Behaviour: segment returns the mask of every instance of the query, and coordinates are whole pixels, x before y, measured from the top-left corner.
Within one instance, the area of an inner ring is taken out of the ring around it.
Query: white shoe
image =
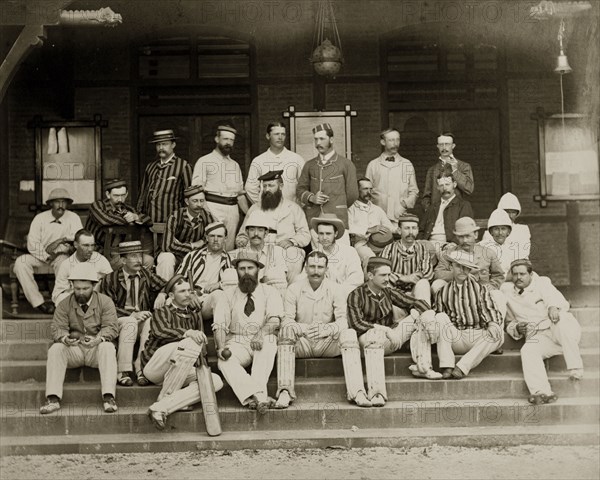
[[[442,378],[442,374],[431,369],[428,370],[424,373],[420,372],[416,365],[415,366],[414,364],[409,366],[409,370],[410,370],[413,376],[420,378],[424,378],[432,380],[437,380]]]
[[[284,409],[288,408],[291,402],[291,398],[288,391],[287,390],[283,390],[280,394],[274,406],[275,409]]]

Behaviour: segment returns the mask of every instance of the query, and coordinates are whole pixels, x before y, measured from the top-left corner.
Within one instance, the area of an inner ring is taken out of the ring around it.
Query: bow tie
[[[49,223],[53,223],[62,224],[62,222],[58,219],[56,219],[51,222]]]
[[[393,162],[395,161],[395,157],[393,156],[388,156],[390,157],[386,157],[385,161],[389,162]]]

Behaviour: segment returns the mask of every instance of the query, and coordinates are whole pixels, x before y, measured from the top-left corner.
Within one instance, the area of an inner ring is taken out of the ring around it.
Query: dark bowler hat
[[[128,241],[119,243],[118,247],[119,255],[125,255],[135,253],[143,253],[141,241]]]
[[[200,185],[191,185],[184,190],[184,198],[189,198],[200,193],[204,193],[204,188]]]
[[[401,224],[403,222],[412,222],[419,223],[419,219],[417,215],[411,214],[406,213],[406,214],[401,215],[398,219],[398,224]]]
[[[328,123],[323,123],[316,126],[312,129],[312,133],[315,134],[318,132],[322,131],[329,132],[333,132],[333,130],[330,124]]]
[[[148,142],[151,143],[157,143],[165,141],[173,141],[177,139],[179,137],[175,137],[173,130],[162,130],[160,131],[155,131],[153,134],[153,139]]]
[[[283,170],[274,170],[264,174],[259,177],[258,178],[259,181],[267,181],[278,180],[282,178]]]
[[[113,189],[123,187],[123,186],[127,187],[127,183],[125,180],[115,179],[110,179],[112,180],[107,180],[105,184],[105,192],[109,192]]]
[[[226,132],[232,133],[236,135],[237,135],[237,131],[233,126],[229,125],[218,125],[217,128],[217,132],[223,131]]]
[[[368,241],[367,245],[374,253],[378,253],[385,247],[389,244],[393,242],[393,236],[392,232],[386,232],[384,233],[376,232],[371,234]]]
[[[184,276],[180,274],[177,274],[171,278],[167,283],[165,286],[165,290],[164,290],[167,294],[171,292],[174,286],[182,280],[187,281],[187,280]]]
[[[391,268],[392,264],[391,263],[388,259],[380,257],[370,257],[367,262],[367,269],[368,267],[377,266],[388,266]]]

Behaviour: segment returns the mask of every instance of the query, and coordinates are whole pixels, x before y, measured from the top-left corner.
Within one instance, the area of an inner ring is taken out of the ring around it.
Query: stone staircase
[[[39,407],[44,401],[45,364],[51,318],[3,319],[0,323],[0,417],[1,425],[0,454],[112,453],[117,452],[178,451],[209,449],[344,447],[450,445],[473,446],[514,445],[526,443],[553,444],[598,444],[600,409],[600,308],[573,308],[583,328],[581,346],[586,372],[583,382],[574,383],[568,380],[562,355],[548,361],[550,380],[560,400],[554,404],[533,407],[526,402],[527,390],[522,377],[519,352],[520,344],[507,336],[503,355],[490,356],[468,377],[459,381],[431,381],[416,379],[409,375],[410,354],[402,351],[385,359],[389,401],[383,409],[362,409],[346,402],[341,358],[329,359],[297,359],[296,373],[298,401],[287,410],[272,410],[263,417],[240,406],[228,385],[218,395],[223,433],[220,437],[207,437],[201,408],[170,415],[166,432],[156,431],[145,413],[157,395],[160,387],[117,387],[118,412],[114,415],[102,412],[98,370],[86,368],[68,370],[61,411],[48,416],[39,416]],[[276,388],[276,371],[268,384],[272,395]],[[209,352],[209,361],[216,370],[214,347]]]

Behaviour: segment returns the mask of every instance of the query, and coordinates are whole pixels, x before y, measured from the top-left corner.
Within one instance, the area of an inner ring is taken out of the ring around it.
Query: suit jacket
[[[456,220],[463,217],[473,217],[473,212],[470,203],[459,196],[455,196],[446,207],[443,213],[445,234],[448,242],[458,243],[457,239],[453,232],[455,227]],[[428,240],[430,237],[437,218],[441,203],[441,199],[437,199],[436,203],[432,204],[421,221],[418,238]]]
[[[336,152],[327,164],[323,165],[318,156],[308,161],[304,166],[297,187],[297,196],[305,211],[309,226],[312,218],[317,217],[324,213],[332,213],[342,220],[347,230],[348,226],[348,209],[358,197],[358,191],[356,169],[353,163]],[[308,201],[309,196],[320,191],[329,196],[329,201],[323,205],[316,205]]]
[[[457,159],[457,170],[452,173],[457,183],[457,196],[471,195],[474,190],[474,179],[472,169],[469,163]],[[435,164],[430,167],[427,172],[425,186],[423,194],[423,199],[425,206],[434,204],[440,198],[440,194],[437,188],[437,176],[442,172],[445,167],[439,159]]]
[[[100,292],[110,297],[113,301],[119,316],[128,316],[131,312],[125,309],[127,297],[127,289],[124,276],[123,267],[105,276],[100,283]],[[166,283],[161,277],[143,268],[139,272],[140,278],[139,282],[138,297],[139,307],[141,311],[152,311],[154,302],[158,294],[164,287]]]

